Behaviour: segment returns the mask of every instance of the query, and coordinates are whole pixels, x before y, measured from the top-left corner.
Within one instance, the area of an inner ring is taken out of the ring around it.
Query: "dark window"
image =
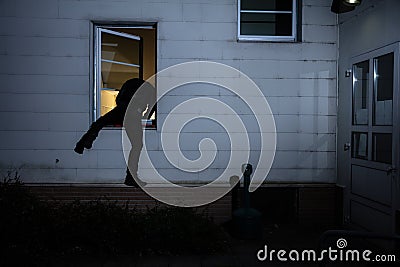
[[[298,0],[266,0],[262,1],[258,0],[239,0],[238,9],[238,40],[281,41],[296,41],[297,30],[297,4]]]

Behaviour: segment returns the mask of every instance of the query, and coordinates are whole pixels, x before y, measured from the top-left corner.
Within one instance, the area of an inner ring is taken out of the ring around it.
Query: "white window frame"
[[[101,73],[101,62],[117,63],[118,64],[141,68],[141,65],[122,63],[124,62],[118,62],[107,60],[101,59],[101,49],[100,49],[102,41],[101,38],[103,32],[108,33],[119,36],[128,38],[134,40],[140,41],[140,37],[134,35],[113,31],[111,27],[96,25],[95,28],[96,35],[95,48],[95,61],[94,66],[95,64],[94,81],[95,79],[94,88],[94,98],[93,113],[94,121],[100,117],[100,92],[101,90],[99,74]]]
[[[137,29],[156,29],[155,23],[118,22],[117,23],[101,22],[92,22],[92,45],[91,52],[92,56],[91,61],[94,63],[91,67],[91,83],[93,87],[93,90],[91,90],[91,97],[90,102],[91,110],[91,114],[90,118],[92,122],[96,121],[100,116],[100,93],[99,78],[98,76],[101,71],[100,67],[101,57],[100,53],[101,41],[101,32],[105,32],[112,31],[115,35],[114,29],[117,30],[122,28]],[[119,35],[124,36],[131,38],[137,39],[131,34],[127,34],[119,32]],[[156,125],[155,127],[144,127],[147,129],[156,129]],[[118,127],[106,127],[109,129],[118,129]],[[155,123],[158,121],[155,119]]]
[[[237,29],[238,41],[253,41],[276,42],[297,42],[297,25],[298,21],[297,16],[297,4],[298,0],[292,0],[293,12],[289,11],[257,10],[241,10],[241,0],[238,0],[237,25]],[[292,13],[292,36],[286,36],[264,35],[241,35],[241,13],[271,14],[285,14]]]

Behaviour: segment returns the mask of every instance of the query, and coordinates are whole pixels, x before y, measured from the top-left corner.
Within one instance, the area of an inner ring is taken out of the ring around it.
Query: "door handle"
[[[387,175],[391,175],[393,173],[397,172],[397,168],[394,167],[396,166],[392,166],[388,167],[386,171]]]
[[[346,151],[350,150],[351,146],[351,144],[349,143],[345,143],[344,146],[344,151]]]

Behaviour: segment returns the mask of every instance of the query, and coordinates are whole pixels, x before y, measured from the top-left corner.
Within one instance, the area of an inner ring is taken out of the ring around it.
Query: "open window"
[[[94,108],[93,110],[94,120],[107,113],[116,106],[115,99],[121,87],[126,80],[134,78],[140,78],[146,80],[156,73],[156,30],[154,26],[142,25],[144,26],[130,25],[95,25],[94,74]],[[156,128],[156,115],[154,111],[151,117],[143,120],[143,125],[147,128]],[[120,127],[123,125],[108,125],[111,127]]]

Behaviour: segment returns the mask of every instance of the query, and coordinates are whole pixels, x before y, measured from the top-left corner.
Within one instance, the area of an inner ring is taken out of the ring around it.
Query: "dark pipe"
[[[250,180],[250,176],[252,173],[252,165],[250,164],[244,164],[242,165],[242,169],[244,176],[244,184],[243,197],[244,201],[243,206],[247,211],[250,207],[250,195],[249,190]]]

